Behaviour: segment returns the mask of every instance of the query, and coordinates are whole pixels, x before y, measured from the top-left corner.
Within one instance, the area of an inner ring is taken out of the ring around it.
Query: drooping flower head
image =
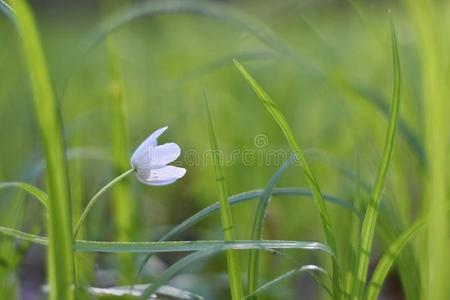
[[[157,139],[168,127],[166,126],[155,131],[136,149],[131,158],[131,166],[135,169],[138,180],[147,185],[157,186],[170,184],[183,177],[186,173],[186,169],[169,165],[167,165],[179,157],[181,153],[180,147],[175,143],[167,143],[160,145],[157,144]]]

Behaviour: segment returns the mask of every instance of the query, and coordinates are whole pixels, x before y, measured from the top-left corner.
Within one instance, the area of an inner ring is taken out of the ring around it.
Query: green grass
[[[239,62],[234,61],[235,65],[252,88],[270,113],[283,133],[292,150],[292,155],[294,155],[297,162],[299,162],[301,167],[305,173],[308,181],[309,186],[314,196],[314,198],[320,217],[327,241],[334,253],[337,255],[337,247],[335,238],[328,211],[321,191],[317,181],[305,157],[304,152],[298,145],[296,141],[293,133],[286,119],[279,109],[277,105],[245,69]],[[333,259],[333,295],[336,299],[340,299],[341,293],[339,268],[336,259]]]

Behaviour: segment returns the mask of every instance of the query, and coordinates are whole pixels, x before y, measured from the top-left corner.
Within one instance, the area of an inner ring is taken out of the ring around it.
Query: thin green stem
[[[382,193],[393,151],[400,105],[400,88],[401,84],[400,65],[397,41],[394,26],[391,19],[391,33],[394,73],[394,82],[390,118],[386,135],[382,159],[379,166],[376,180],[371,194],[370,201],[367,208],[362,225],[361,234],[361,240],[358,263],[357,274],[358,286],[354,296],[360,298],[362,294],[364,286],[367,280],[367,276],[369,264],[375,233]]]
[[[73,235],[73,237],[74,241],[85,219],[92,208],[97,201],[100,197],[102,195],[109,189],[124,178],[135,171],[135,170],[136,169],[132,168],[118,176],[107,184],[95,194],[89,202],[79,219],[75,227]]]

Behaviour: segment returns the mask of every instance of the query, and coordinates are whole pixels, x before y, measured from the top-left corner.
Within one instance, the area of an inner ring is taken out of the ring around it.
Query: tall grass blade
[[[414,224],[399,237],[391,244],[378,262],[368,286],[365,299],[370,300],[377,300],[383,283],[390,269],[402,251],[409,240],[425,225],[424,221],[420,220]]]
[[[400,103],[400,87],[401,83],[400,70],[400,64],[397,41],[395,29],[391,19],[391,35],[393,62],[393,67],[394,79],[392,100],[390,117],[384,145],[383,153],[378,170],[376,179],[366,211],[363,221],[361,232],[361,241],[359,253],[357,274],[358,286],[354,294],[358,299],[363,291],[363,287],[366,282],[371,251],[375,234],[375,230],[381,199],[382,192],[393,150],[398,118]]]
[[[281,176],[293,162],[292,159],[282,165],[273,176],[269,181],[260,198],[257,209],[254,219],[252,230],[251,239],[254,240],[262,239],[264,219],[266,212],[272,193],[273,189]],[[251,295],[255,292],[258,286],[259,272],[260,254],[258,250],[252,250],[249,252],[248,269],[248,288],[247,293]],[[256,297],[251,296],[252,299],[256,299]]]
[[[337,247],[332,225],[330,219],[328,211],[317,181],[311,170],[302,150],[297,143],[290,127],[285,117],[279,109],[277,105],[265,91],[238,61],[234,60],[236,66],[246,81],[247,81],[258,97],[270,113],[282,131],[294,154],[299,161],[302,168],[307,178],[309,186],[314,196],[315,203],[319,213],[322,226],[324,230],[327,242],[330,246],[334,253],[337,253]],[[337,261],[333,258],[333,291],[335,299],[340,299],[340,278],[339,269]]]
[[[213,161],[216,179],[217,185],[218,183],[219,192],[220,214],[223,232],[225,241],[234,241],[235,237],[233,220],[230,206],[228,202],[228,196],[221,158],[214,130],[213,123],[208,104],[206,94],[204,96],[204,101],[207,117],[210,146],[213,153]],[[228,268],[228,272],[232,298],[234,300],[240,300],[243,296],[243,289],[241,279],[240,267],[238,254],[232,250],[226,252]]]
[[[58,105],[51,82],[47,64],[34,18],[28,6],[24,0],[15,0],[10,3],[16,14],[16,24],[24,55],[26,59],[34,97],[35,111],[43,143],[47,167],[47,181],[49,198],[48,203],[48,233],[49,237],[48,258],[48,274],[50,286],[50,300],[62,299],[70,300],[74,298],[72,286],[74,282],[74,266],[71,237],[72,233],[68,177],[66,166],[62,127],[58,109]]]

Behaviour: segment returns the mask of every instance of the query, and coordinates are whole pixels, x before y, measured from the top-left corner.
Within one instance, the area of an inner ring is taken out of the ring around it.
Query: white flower
[[[160,145],[157,144],[157,139],[168,127],[166,126],[155,131],[136,149],[131,158],[131,165],[136,171],[137,178],[143,183],[147,185],[157,186],[170,184],[174,182],[185,175],[186,169],[169,165],[168,164],[174,161],[180,156],[181,150],[179,146],[175,143],[168,143]]]

